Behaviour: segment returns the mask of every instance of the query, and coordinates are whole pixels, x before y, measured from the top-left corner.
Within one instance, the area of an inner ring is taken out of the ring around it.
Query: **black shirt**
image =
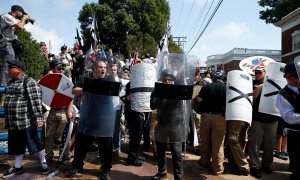
[[[225,115],[226,97],[226,85],[222,82],[213,82],[202,87],[202,88],[198,96],[203,99],[203,104],[200,106],[203,107],[203,112],[206,113],[204,112],[221,113],[219,114]]]

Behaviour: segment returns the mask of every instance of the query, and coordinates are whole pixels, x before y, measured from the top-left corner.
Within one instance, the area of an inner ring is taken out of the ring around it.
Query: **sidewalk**
[[[113,159],[113,164],[110,175],[110,180],[150,180],[153,175],[157,173],[157,169],[151,152],[144,152],[143,154],[146,159],[145,163],[140,167],[128,166],[126,164],[127,153],[121,153],[121,157],[118,159]],[[204,169],[198,164],[199,156],[195,155],[188,151],[184,159],[184,179],[189,180],[200,180],[204,179],[213,180],[252,180],[257,179],[251,176],[237,176],[230,174],[225,168],[225,173],[221,176],[213,176],[208,170]],[[40,175],[38,160],[36,156],[32,157],[26,155],[24,159],[24,168],[25,170],[23,174],[14,176],[6,179],[16,180],[33,179],[47,179],[47,176]],[[72,179],[98,179],[99,169],[99,163],[98,152],[92,152],[87,155],[85,162],[84,172],[81,176],[77,176]],[[288,161],[285,161],[274,158],[273,168],[274,172],[271,174],[262,173],[262,180],[288,180],[291,173],[287,172],[288,166]],[[13,165],[14,159],[6,155],[0,155],[0,176],[8,169],[9,165]],[[173,179],[172,170],[171,154],[168,152],[168,179]],[[68,168],[62,165],[60,167],[60,173],[56,177],[51,179],[69,179],[64,177],[64,173]],[[51,168],[51,172],[56,169],[56,164],[57,163],[53,162],[49,164]],[[122,151],[126,152],[126,144]],[[58,152],[56,151],[56,155],[58,156]]]

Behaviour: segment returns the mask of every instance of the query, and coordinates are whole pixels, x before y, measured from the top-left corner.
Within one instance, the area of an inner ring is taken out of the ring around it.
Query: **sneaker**
[[[142,161],[138,159],[128,159],[127,162],[128,165],[137,166],[138,166],[138,167],[143,165],[143,161]]]
[[[262,177],[261,172],[261,170],[259,169],[250,169],[250,174],[256,178],[261,178]]]
[[[82,169],[80,169],[72,168],[72,169],[68,171],[65,173],[65,177],[71,178],[76,176],[77,175],[82,173]]]
[[[237,168],[231,168],[230,171],[232,174],[242,176],[248,176],[249,175],[249,171],[247,170],[241,170]]]
[[[117,159],[121,158],[120,157],[120,152],[116,150],[117,151],[113,152],[114,157]]]
[[[166,172],[162,173],[158,172],[160,173],[157,173],[154,177],[153,175],[152,180],[160,180],[166,178],[167,178],[167,173]]]
[[[279,158],[277,159],[288,160],[288,158],[286,154],[285,156],[285,152],[276,152],[274,155],[274,157]]]
[[[270,174],[274,171],[269,167],[263,166],[262,169],[262,171],[268,174]]]
[[[63,157],[60,162],[61,164],[65,165],[69,165],[70,163],[70,158],[66,157]]]
[[[41,164],[41,174],[44,175],[48,174],[49,172],[49,168],[46,162],[45,162]]]
[[[17,168],[14,166],[12,167],[10,167],[8,171],[4,173],[2,177],[5,178],[13,175],[17,175],[22,174],[24,170],[23,167],[23,166],[19,168]]]
[[[288,157],[288,152],[286,151],[281,151],[281,152],[283,155]]]
[[[100,173],[100,180],[108,180],[109,178],[109,171],[105,171],[101,170]]]

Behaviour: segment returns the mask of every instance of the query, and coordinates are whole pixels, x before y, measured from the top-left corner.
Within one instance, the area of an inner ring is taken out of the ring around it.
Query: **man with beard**
[[[71,170],[66,173],[66,177],[75,177],[77,173],[82,172],[84,163],[83,161],[95,137],[99,148],[99,154],[101,163],[100,174],[100,179],[105,180],[109,178],[108,175],[111,168],[112,158],[112,143],[115,121],[115,117],[116,111],[113,107],[113,97],[119,94],[118,90],[120,84],[116,82],[112,76],[107,76],[107,65],[102,61],[96,61],[93,66],[93,77],[82,79],[74,86],[73,94],[78,96],[82,95],[82,103],[80,109],[80,117],[75,139],[75,148],[74,159],[72,163],[73,166]],[[114,94],[109,94],[109,91],[114,91]],[[108,85],[112,85],[115,89],[112,88]]]

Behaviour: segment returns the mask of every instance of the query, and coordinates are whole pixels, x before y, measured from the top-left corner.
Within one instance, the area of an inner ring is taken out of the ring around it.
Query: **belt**
[[[66,107],[62,108],[50,108],[54,110],[60,110],[68,108]]]
[[[205,112],[203,113],[215,115],[224,116],[222,113],[216,112]]]

